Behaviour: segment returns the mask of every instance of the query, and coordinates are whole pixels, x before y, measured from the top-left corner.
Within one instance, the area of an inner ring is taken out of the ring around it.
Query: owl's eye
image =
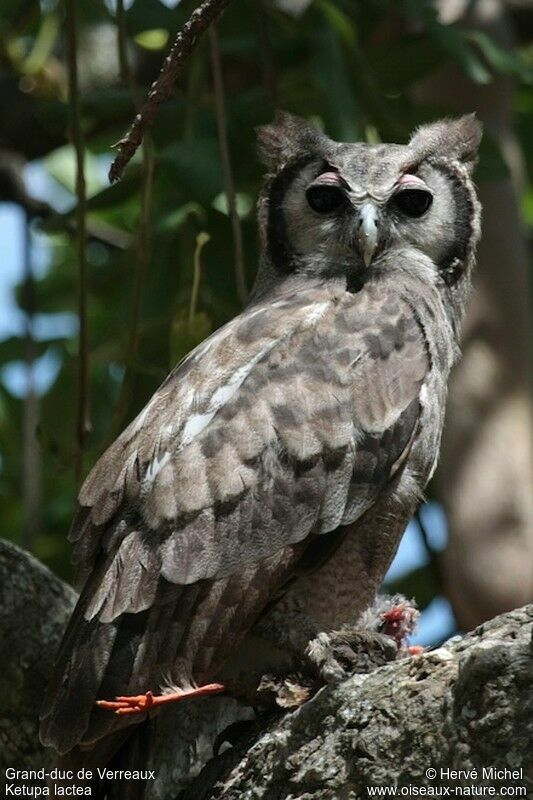
[[[433,197],[431,193],[425,190],[416,188],[405,189],[397,193],[394,197],[394,202],[396,206],[401,212],[410,217],[420,217],[429,209],[433,201]]]
[[[308,188],[306,192],[306,196],[309,206],[316,212],[322,214],[331,213],[338,210],[344,206],[346,202],[346,197],[344,193],[338,186],[332,185],[315,185]]]

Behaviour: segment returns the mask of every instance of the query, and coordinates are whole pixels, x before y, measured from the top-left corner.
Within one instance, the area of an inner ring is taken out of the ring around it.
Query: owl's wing
[[[231,642],[232,625],[242,636],[299,559],[309,541],[354,521],[371,506],[405,457],[418,423],[420,390],[430,364],[422,333],[407,304],[392,304],[387,314],[372,294],[349,295],[320,287],[250,309],[201,345],[169,377],[142,412],[95,466],[80,492],[80,509],[73,523],[74,558],[87,580],[76,617],[65,638],[44,714],[57,718],[43,737],[65,750],[65,730],[71,722],[69,741],[84,734],[78,703],[76,721],[63,716],[57,725],[58,695],[73,702],[72,686],[81,685],[85,700],[139,690],[154,680],[155,666],[185,658],[194,676],[207,673],[222,639]]]

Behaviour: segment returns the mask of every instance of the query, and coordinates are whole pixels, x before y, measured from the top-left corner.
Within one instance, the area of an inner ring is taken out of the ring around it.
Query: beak
[[[374,204],[366,201],[360,209],[357,235],[357,239],[363,258],[366,268],[370,265],[374,254],[378,244],[379,236],[379,230],[378,226],[379,218],[379,214],[378,210]]]

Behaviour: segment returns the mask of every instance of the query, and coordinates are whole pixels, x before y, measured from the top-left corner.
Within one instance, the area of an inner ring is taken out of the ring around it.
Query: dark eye
[[[432,203],[433,199],[431,193],[422,189],[406,189],[397,193],[394,198],[394,203],[401,212],[410,217],[420,217],[428,210]]]
[[[344,193],[340,188],[330,185],[315,185],[307,189],[306,195],[309,206],[317,213],[330,213],[340,209],[346,202],[346,197]]]

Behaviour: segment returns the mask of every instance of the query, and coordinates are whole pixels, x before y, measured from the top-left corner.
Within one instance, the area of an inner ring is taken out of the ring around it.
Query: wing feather
[[[418,416],[418,396],[429,366],[423,335],[407,305],[398,302],[386,322],[372,315],[372,297],[325,295],[310,291],[288,318],[285,308],[259,307],[232,322],[191,355],[167,380],[146,407],[91,472],[80,494],[81,509],[73,524],[72,539],[76,541],[75,560],[86,574],[103,546],[109,566],[87,613],[109,620],[125,612],[141,611],[154,600],[152,572],[180,585],[224,577],[312,534],[325,533],[357,519],[371,504],[390,477],[392,467],[409,440]],[[252,338],[253,322],[257,325],[258,338]]]
[[[109,731],[111,723],[90,710],[96,696],[130,693],[160,684],[162,667],[183,668],[184,679],[208,674],[250,626],[305,551],[317,538],[355,521],[370,508],[403,460],[415,436],[420,409],[419,394],[431,365],[423,333],[407,300],[395,296],[384,306],[380,288],[351,295],[341,287],[317,285],[275,302],[254,306],[198,347],[166,380],[143,411],[99,461],[83,485],[70,536],[75,543],[74,559],[85,588],[63,645],[45,711],[44,738],[64,749],[80,740],[91,741]],[[75,702],[76,687],[83,686],[85,706],[75,721],[66,707]]]

